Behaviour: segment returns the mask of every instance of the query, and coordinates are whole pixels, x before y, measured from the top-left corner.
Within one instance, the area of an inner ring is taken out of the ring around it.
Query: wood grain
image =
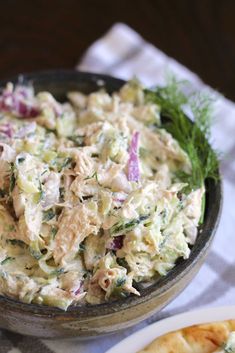
[[[101,0],[97,1],[85,0],[33,0],[1,0],[0,7],[0,78],[4,78],[20,72],[63,67],[64,68],[72,68],[89,45],[98,37],[108,30],[111,25],[118,21],[125,22],[139,32],[142,36],[162,50],[199,74],[204,81],[216,88],[232,99],[235,99],[235,0],[200,0],[196,1],[188,0],[126,0],[112,1]]]

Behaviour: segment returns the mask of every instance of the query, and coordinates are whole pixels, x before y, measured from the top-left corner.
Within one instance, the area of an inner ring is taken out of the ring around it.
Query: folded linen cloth
[[[106,35],[94,43],[87,51],[78,65],[76,69],[86,71],[104,73],[125,79],[129,79],[136,75],[147,86],[164,83],[166,72],[170,71],[180,79],[186,79],[190,81],[195,89],[208,90],[216,97],[215,114],[215,123],[212,130],[212,135],[215,147],[223,153],[222,170],[224,181],[224,202],[221,220],[211,251],[206,262],[189,286],[169,305],[161,312],[135,327],[105,338],[98,338],[92,341],[82,342],[63,340],[54,340],[50,341],[34,339],[7,332],[2,332],[0,338],[0,353],[47,353],[51,352],[62,353],[66,352],[75,353],[103,353],[113,345],[133,332],[161,318],[200,307],[218,306],[235,304],[235,264],[234,239],[235,209],[234,205],[235,191],[235,104],[221,96],[203,83],[198,76],[150,44],[144,41],[142,37],[124,24],[119,23],[114,25]]]

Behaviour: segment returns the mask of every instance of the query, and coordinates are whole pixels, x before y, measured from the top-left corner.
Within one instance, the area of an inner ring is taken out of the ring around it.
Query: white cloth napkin
[[[161,318],[200,307],[208,307],[235,304],[235,234],[234,230],[235,222],[235,137],[235,104],[221,96],[203,83],[198,76],[150,44],[144,41],[142,37],[124,24],[119,23],[114,25],[106,35],[94,43],[88,50],[77,67],[79,70],[105,73],[125,79],[129,79],[136,75],[147,86],[164,83],[164,79],[167,71],[173,72],[178,78],[190,80],[196,89],[207,89],[216,96],[215,115],[215,122],[212,133],[215,148],[219,149],[223,155],[222,169],[224,180],[224,202],[221,220],[211,251],[206,262],[188,287],[169,305],[160,313],[133,328],[127,330],[105,338],[99,338],[92,341],[82,342],[64,340],[42,341],[27,338],[19,339],[20,343],[17,345],[22,353],[35,353],[50,352],[63,353],[67,352],[74,353],[103,353],[110,347],[135,331]],[[7,347],[14,337],[14,334],[7,334],[4,341]],[[11,352],[7,349],[2,350],[0,345],[0,352]]]

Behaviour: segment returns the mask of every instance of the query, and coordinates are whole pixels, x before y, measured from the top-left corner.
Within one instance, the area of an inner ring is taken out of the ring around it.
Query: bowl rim
[[[159,297],[189,273],[200,259],[204,258],[213,239],[218,226],[221,214],[223,201],[222,182],[220,168],[217,169],[220,177],[219,181],[215,185],[215,182],[210,180],[207,183],[212,190],[207,190],[208,195],[213,192],[216,200],[213,205],[213,209],[207,210],[207,219],[213,214],[213,218],[210,223],[210,227],[204,235],[205,239],[202,240],[202,245],[196,248],[197,240],[192,249],[189,258],[185,260],[180,261],[166,276],[162,277],[149,286],[141,290],[141,296],[133,296],[99,304],[94,304],[72,305],[65,311],[55,307],[37,304],[27,304],[16,299],[0,295],[0,307],[11,309],[15,311],[22,311],[28,314],[35,314],[42,317],[75,318],[97,317],[97,312],[101,312],[102,316],[109,315],[127,308],[132,308],[142,303],[144,303],[158,296]],[[97,84],[97,88],[101,88],[112,83],[120,88],[127,81],[104,74],[67,69],[57,69],[55,70],[47,70],[24,73],[0,80],[0,88],[4,86],[7,82],[18,82],[20,76],[29,81],[41,81],[51,79],[57,80],[70,79],[74,80],[78,79],[88,81]],[[204,222],[199,232],[203,233]]]

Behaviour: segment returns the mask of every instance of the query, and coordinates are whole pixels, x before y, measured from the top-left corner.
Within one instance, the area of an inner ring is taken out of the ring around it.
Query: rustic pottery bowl
[[[0,296],[0,327],[22,334],[47,338],[90,338],[95,336],[108,334],[131,326],[158,312],[178,295],[189,283],[198,271],[205,260],[219,221],[222,201],[221,188],[221,183],[208,180],[206,187],[206,207],[204,224],[202,225],[195,244],[192,249],[189,259],[180,261],[168,274],[147,288],[141,290],[141,297],[131,296],[127,298],[99,305],[73,306],[66,312],[56,308],[31,304],[25,304],[13,299]],[[36,91],[48,90],[59,100],[64,100],[66,93],[71,90],[78,90],[84,93],[89,93],[103,87],[110,93],[118,89],[124,84],[122,80],[103,75],[72,71],[56,70],[58,71],[31,73],[22,76],[24,81],[32,81]],[[18,82],[18,77],[0,82],[0,87],[4,86],[7,81]]]

